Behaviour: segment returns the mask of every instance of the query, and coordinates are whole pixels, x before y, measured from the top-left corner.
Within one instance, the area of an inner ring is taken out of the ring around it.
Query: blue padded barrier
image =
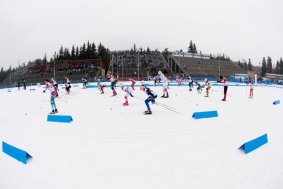
[[[95,85],[87,85],[87,88],[97,88],[97,86]]]
[[[21,162],[25,164],[27,163],[28,159],[32,158],[32,156],[30,155],[25,151],[17,148],[2,141],[2,151],[8,155]]]
[[[247,142],[243,144],[243,145],[239,148],[245,152],[245,154],[246,154],[254,150],[267,143],[268,143],[268,141],[267,134],[265,134],[257,138]]]
[[[48,115],[47,120],[47,121],[52,122],[56,122],[69,123],[73,121],[72,117],[68,115]]]
[[[192,116],[193,118],[198,119],[207,118],[218,117],[218,112],[216,111],[207,111],[205,112],[194,112]]]
[[[280,104],[280,100],[277,100],[272,103],[275,105],[276,105]]]

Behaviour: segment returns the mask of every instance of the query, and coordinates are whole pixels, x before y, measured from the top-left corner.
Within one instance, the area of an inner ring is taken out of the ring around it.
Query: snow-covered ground
[[[27,151],[33,158],[25,165],[0,151],[0,189],[139,189],[186,189],[191,188],[228,189],[276,189],[283,188],[283,126],[282,122],[283,110],[282,102],[283,92],[282,88],[259,86],[255,87],[253,100],[248,98],[248,88],[241,86],[229,87],[227,101],[222,103],[223,87],[216,86],[212,87],[211,96],[205,99],[203,90],[201,95],[194,90],[190,93],[187,87],[170,86],[170,98],[164,99],[158,97],[157,102],[173,107],[181,114],[170,111],[158,105],[152,105],[153,115],[142,115],[146,108],[142,99],[146,98],[145,94],[138,89],[134,91],[134,98],[129,98],[129,107],[122,106],[124,99],[124,93],[117,87],[118,97],[111,97],[111,92],[109,88],[105,89],[106,93],[102,94],[95,88],[83,89],[74,86],[70,95],[66,95],[62,88],[56,101],[60,114],[72,116],[74,120],[71,124],[47,122],[47,116],[51,109],[49,102],[50,92],[42,93],[43,88],[34,87],[36,91],[12,89],[11,93],[4,89],[0,90],[1,106],[0,133],[0,140]],[[265,134],[267,133],[269,142],[249,154],[245,154],[238,149],[243,143]],[[220,117],[196,120],[192,118],[192,112],[217,110]],[[162,87],[150,87],[161,97]],[[277,105],[271,103],[276,100],[281,100],[281,104]]]

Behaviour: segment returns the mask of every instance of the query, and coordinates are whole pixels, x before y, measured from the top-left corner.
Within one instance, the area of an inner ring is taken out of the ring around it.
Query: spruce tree
[[[281,57],[280,60],[280,74],[283,74],[283,62]]]
[[[97,57],[97,50],[95,44],[96,43],[92,43],[91,48],[91,52],[92,56],[91,57],[92,59],[96,59]]]
[[[251,61],[252,60],[248,59],[248,69],[249,71],[253,71],[253,67],[251,63]]]
[[[73,44],[71,52],[71,59],[74,60],[75,60],[76,56],[75,52],[75,48]]]
[[[80,56],[79,47],[77,45],[75,55],[75,60],[78,60]]]
[[[188,49],[189,54],[190,53],[193,53],[194,51],[193,43],[191,39]]]
[[[267,65],[265,57],[264,57],[262,61],[261,74],[262,77],[264,77],[267,71]]]
[[[272,61],[271,57],[268,56],[267,61],[267,73],[273,73],[272,65]]]
[[[274,73],[279,74],[280,74],[280,65],[279,61],[277,61]]]

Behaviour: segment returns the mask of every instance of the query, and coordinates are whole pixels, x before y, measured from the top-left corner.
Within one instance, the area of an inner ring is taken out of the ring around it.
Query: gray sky
[[[279,0],[174,0],[81,0],[0,0],[0,66],[6,68],[10,65],[17,66],[19,60],[21,63],[43,57],[46,52],[48,59],[62,46],[69,47],[88,41],[103,44],[111,50],[130,49],[135,42],[137,47],[149,48],[162,50],[167,47],[172,51],[181,49],[186,50],[191,39],[203,53],[224,53],[234,60],[246,59],[251,58],[253,64],[258,66],[264,56],[271,56],[273,63],[283,56],[283,1]]]

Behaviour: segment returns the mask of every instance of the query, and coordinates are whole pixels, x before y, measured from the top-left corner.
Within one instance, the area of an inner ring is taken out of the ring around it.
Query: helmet
[[[141,86],[140,84],[140,90],[144,90],[145,88],[146,87],[142,84]]]
[[[163,73],[160,71],[158,71],[158,74],[161,75]]]

